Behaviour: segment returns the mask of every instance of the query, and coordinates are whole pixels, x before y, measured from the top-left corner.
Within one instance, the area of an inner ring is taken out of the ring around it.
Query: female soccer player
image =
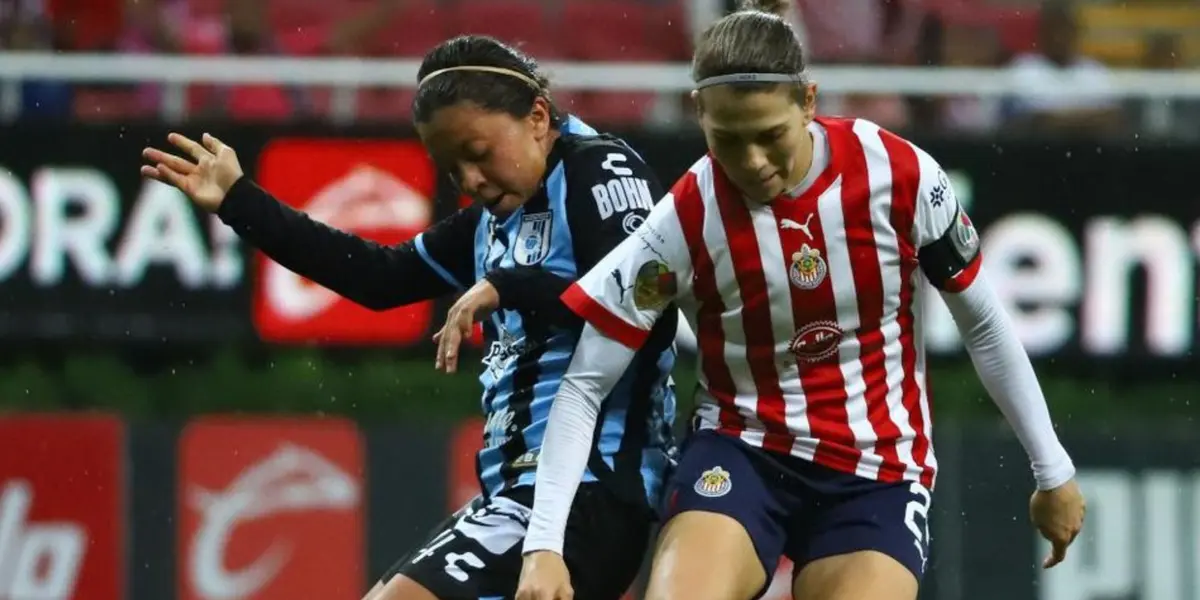
[[[1031,500],[1031,518],[1055,548],[1044,566],[1057,564],[1082,526],[1085,504],[1075,483],[1073,462],[1057,439],[1035,373],[999,301],[982,274],[978,237],[937,162],[916,146],[864,120],[814,118],[815,86],[807,78],[801,47],[789,26],[772,12],[750,9],[724,17],[700,37],[693,63],[699,117],[710,151],[682,177],[641,227],[566,292],[563,300],[588,322],[551,412],[538,479],[519,600],[559,600],[588,584],[571,580],[559,554],[570,502],[586,462],[598,407],[669,302],[678,301],[699,337],[701,409],[667,489],[666,512],[646,597],[650,600],[741,600],[761,595],[783,554],[795,562],[794,597],[803,600],[913,600],[927,563],[930,496],[937,468],[931,445],[930,399],[921,337],[919,269],[949,304],[980,377],[1030,454],[1037,489]]]
[[[557,111],[534,60],[488,37],[468,36],[447,41],[431,51],[422,62],[414,108],[417,131],[432,156],[476,202],[404,244],[387,248],[325,226],[280,203],[244,176],[233,149],[206,134],[200,144],[175,133],[169,139],[196,162],[150,148],[142,173],[178,188],[280,264],[365,306],[380,310],[463,291],[439,337],[438,367],[456,369],[458,341],[477,316],[483,319],[488,351],[480,379],[488,425],[477,463],[484,495],[441,525],[425,545],[398,562],[366,596],[372,600],[443,600],[511,597],[521,569],[521,543],[531,511],[534,477],[549,405],[570,360],[582,323],[558,300],[562,292],[640,224],[663,190],[643,161],[619,140],[599,134]],[[674,413],[674,397],[667,380],[675,356],[670,347],[676,326],[667,319],[615,388],[607,403],[571,517],[564,554],[584,598],[615,600],[628,588],[640,568],[641,555],[628,549],[645,547],[652,518],[651,502],[658,497]]]

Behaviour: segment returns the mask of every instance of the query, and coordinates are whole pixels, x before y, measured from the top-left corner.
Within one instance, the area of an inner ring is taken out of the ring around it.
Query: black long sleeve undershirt
[[[384,310],[433,298],[453,292],[456,288],[435,271],[421,256],[413,240],[393,247],[382,245],[339,230],[314,220],[304,213],[289,207],[244,176],[230,189],[217,215],[242,238],[282,266],[370,309]],[[445,227],[453,217],[433,227]],[[469,245],[464,251],[470,253]]]

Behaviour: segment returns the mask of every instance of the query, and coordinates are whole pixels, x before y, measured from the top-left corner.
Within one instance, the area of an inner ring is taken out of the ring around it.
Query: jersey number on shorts
[[[411,560],[414,564],[435,554],[438,549],[456,539],[467,538],[489,553],[498,556],[507,552],[523,539],[529,516],[529,509],[507,499],[500,498],[460,517],[453,526],[436,537]],[[467,550],[460,552],[445,553],[443,569],[448,576],[460,582],[466,582],[470,576],[466,569],[479,570],[487,565],[475,552]]]
[[[914,535],[914,542],[922,562],[921,568],[924,572],[927,560],[926,550],[930,541],[929,537],[928,514],[931,503],[931,497],[929,491],[919,483],[914,482],[910,485],[909,492],[917,497],[910,501],[906,507],[905,523],[907,527]],[[918,524],[917,517],[921,518]]]
[[[469,578],[469,574],[464,570],[464,566],[476,569],[484,568],[485,564],[475,553],[469,551],[461,553],[449,552],[444,557],[445,563],[443,570],[448,576],[460,582],[466,582]],[[439,548],[454,540],[459,534],[452,529],[443,532],[422,549],[412,558],[411,563],[415,564],[429,557],[434,556]]]

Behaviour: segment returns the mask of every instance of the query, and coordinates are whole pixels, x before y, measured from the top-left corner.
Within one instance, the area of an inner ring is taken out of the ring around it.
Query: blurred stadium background
[[[693,35],[731,6],[716,0],[0,0],[0,529],[0,600],[191,600],[356,599],[387,565],[417,543],[437,519],[475,493],[473,454],[482,430],[474,374],[435,375],[429,338],[448,305],[438,301],[378,314],[353,306],[263,260],[174,192],[137,177],[141,146],[162,143],[167,130],[214,133],[236,148],[246,169],[286,201],[322,220],[384,242],[401,242],[462,203],[433,169],[410,131],[409,106],[420,54],[442,39],[461,33],[487,33],[519,45],[547,63],[558,104],[599,127],[625,136],[669,183],[705,149],[689,114],[687,62]],[[1047,574],[1036,568],[1041,550],[1027,521],[1028,461],[975,379],[944,307],[933,305],[926,316],[942,469],[932,520],[934,549],[924,598],[942,600],[1200,600],[1200,372],[1197,360],[1197,260],[1200,255],[1200,4],[1193,0],[1047,4],[1031,0],[801,0],[793,16],[808,44],[824,113],[863,116],[910,137],[942,161],[982,230],[988,267],[1037,365],[1091,506],[1086,532],[1066,564]],[[686,397],[693,380],[686,362],[676,376]]]

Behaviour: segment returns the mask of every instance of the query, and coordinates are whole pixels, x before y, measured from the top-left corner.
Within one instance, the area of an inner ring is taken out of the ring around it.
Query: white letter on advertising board
[[[76,524],[67,522],[38,523],[30,524],[28,518],[34,495],[27,481],[11,481],[6,484],[0,497],[0,598],[30,600],[54,600],[74,598],[87,543],[86,532]]]
[[[32,194],[36,204],[36,232],[30,267],[32,280],[39,285],[52,286],[62,281],[68,256],[84,282],[95,285],[102,285],[108,283],[112,266],[106,247],[106,242],[117,228],[119,217],[119,195],[112,181],[102,172],[88,169],[49,168],[38,171],[33,177]],[[78,207],[78,214],[69,214],[72,206]]]
[[[156,182],[147,182],[133,208],[123,237],[116,253],[117,275],[121,286],[132,287],[140,283],[150,265],[161,264],[173,266],[179,281],[186,289],[198,289],[205,285],[207,277],[207,249],[195,215],[188,200],[175,188]]]
[[[1089,224],[1086,232],[1087,256],[1087,286],[1082,314],[1082,340],[1086,350],[1103,354],[1115,354],[1127,350],[1130,340],[1132,285],[1133,276],[1139,269],[1146,273],[1145,319],[1146,345],[1150,351],[1158,355],[1179,356],[1190,349],[1193,325],[1194,265],[1185,231],[1172,220],[1162,217],[1142,217],[1131,221],[1115,218],[1103,218]]]
[[[30,242],[31,230],[30,201],[22,183],[8,171],[0,167],[0,281],[4,281],[18,270],[27,256]]]
[[[1081,261],[1075,239],[1061,224],[1041,215],[1025,213],[1003,218],[990,227],[982,240],[982,250],[989,279],[1010,314],[1019,337],[1031,355],[1043,355],[1058,351],[1070,341],[1076,330],[1075,318],[1071,310],[1078,303],[1082,286],[1080,268]]]

